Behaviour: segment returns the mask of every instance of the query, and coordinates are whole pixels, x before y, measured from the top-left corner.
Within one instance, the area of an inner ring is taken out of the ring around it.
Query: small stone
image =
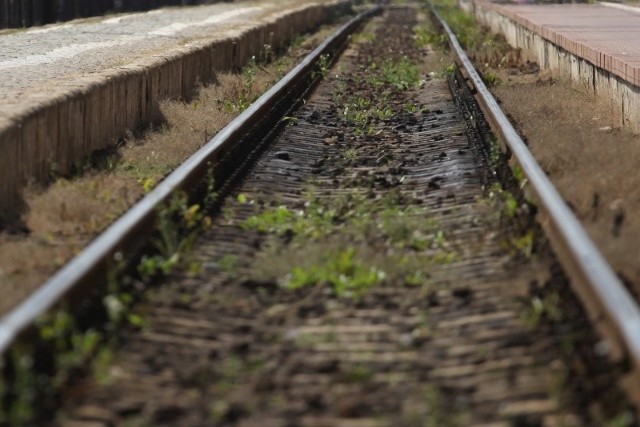
[[[277,318],[282,317],[286,314],[287,310],[287,306],[283,304],[275,304],[267,309],[265,313],[266,317],[269,319],[273,319]]]
[[[140,413],[144,410],[145,402],[142,400],[124,400],[126,401],[121,401],[114,404],[114,408],[118,415],[127,417],[128,416],[132,416]]]
[[[461,288],[453,289],[452,294],[454,297],[459,299],[466,303],[470,302],[473,297],[473,293],[471,289],[464,287],[466,288]]]
[[[611,350],[610,346],[608,342],[604,340],[599,340],[594,347],[594,351],[597,356],[602,357],[606,357],[610,354]]]
[[[338,416],[348,418],[356,418],[363,417],[366,413],[368,408],[366,404],[357,397],[353,396],[347,396],[347,397],[340,399],[337,404],[336,411]]]
[[[413,336],[410,334],[401,334],[399,340],[399,344],[404,347],[409,347],[413,345]]]
[[[275,158],[282,160],[289,161],[290,161],[290,155],[288,152],[284,151],[279,151],[275,153]]]
[[[300,336],[300,331],[296,328],[292,328],[287,330],[284,336],[284,340],[287,341],[293,341],[297,340]]]
[[[73,414],[74,418],[77,418],[89,421],[89,420],[94,421],[111,422],[114,418],[112,412],[102,407],[94,405],[88,405],[78,408]]]

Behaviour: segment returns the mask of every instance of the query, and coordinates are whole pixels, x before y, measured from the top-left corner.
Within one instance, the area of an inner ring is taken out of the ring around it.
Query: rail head
[[[561,258],[571,264],[569,269],[575,272],[582,283],[577,285],[583,288],[577,292],[593,318],[599,318],[604,314],[604,329],[611,331],[606,338],[613,340],[633,364],[637,375],[640,370],[640,308],[633,297],[606,261],[578,220],[537,162],[486,86],[458,41],[456,36],[431,4],[431,10],[447,36],[451,47],[455,52],[461,66],[476,90],[476,96],[489,120],[495,126],[494,131],[499,134],[526,176],[528,184],[537,197],[538,205],[546,215],[553,232],[551,238],[554,249],[560,248],[563,252]]]

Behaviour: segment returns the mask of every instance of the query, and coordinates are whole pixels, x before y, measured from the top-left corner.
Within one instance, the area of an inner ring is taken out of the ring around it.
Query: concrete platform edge
[[[615,122],[611,125],[625,127],[635,132],[640,132],[640,82],[635,77],[634,70],[629,69],[628,72],[615,73],[607,69],[607,65],[615,65],[598,55],[592,54],[583,46],[573,46],[583,53],[573,52],[562,46],[566,40],[558,40],[553,33],[511,13],[501,6],[484,0],[458,0],[463,9],[474,14],[477,20],[488,27],[494,32],[503,34],[511,46],[522,49],[524,54],[537,62],[542,70],[549,70],[570,81],[580,90],[602,97],[610,102],[615,116]]]
[[[347,12],[351,6],[350,0],[336,0],[327,4],[310,4],[274,15],[258,26],[243,28],[220,39],[194,42],[182,48],[177,48],[116,69],[108,70],[76,82],[61,94],[47,97],[11,117],[0,118],[0,216],[14,214],[21,201],[21,191],[28,182],[46,182],[52,175],[68,173],[73,166],[95,151],[112,145],[127,132],[157,117],[160,100],[190,96],[198,83],[210,81],[217,73],[240,68],[254,55],[258,55],[267,43],[277,47],[293,35],[305,32],[325,22],[333,15]]]

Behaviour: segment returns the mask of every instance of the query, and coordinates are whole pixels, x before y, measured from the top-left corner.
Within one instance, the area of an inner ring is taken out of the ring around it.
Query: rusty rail
[[[46,282],[34,293],[0,320],[0,354],[4,354],[17,337],[31,326],[36,319],[73,291],[94,286],[96,278],[103,281],[108,267],[117,254],[127,248],[136,247],[143,236],[151,233],[157,208],[179,190],[188,190],[197,182],[205,178],[210,167],[230,152],[258,122],[273,129],[272,123],[265,124],[265,117],[272,115],[272,109],[284,99],[289,100],[288,105],[293,104],[292,97],[301,95],[308,86],[308,80],[312,76],[318,62],[326,55],[335,58],[344,45],[349,35],[366,19],[380,11],[381,7],[375,7],[359,14],[341,27],[306,57],[292,70],[267,92],[161,182],[149,193],[93,241],[87,247]]]
[[[635,300],[609,265],[565,202],[529,151],[526,145],[513,127],[484,83],[459,43],[456,36],[435,9],[431,5],[431,11],[435,15],[447,36],[462,69],[476,90],[476,97],[494,130],[523,171],[528,181],[528,190],[532,191],[543,214],[540,221],[556,252],[563,266],[571,278],[572,285],[584,304],[591,319],[608,341],[611,358],[620,361],[626,358],[631,362],[637,376],[640,371],[640,308]]]

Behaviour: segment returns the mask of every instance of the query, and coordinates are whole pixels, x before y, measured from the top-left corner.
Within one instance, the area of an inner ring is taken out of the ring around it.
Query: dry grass
[[[531,151],[573,209],[615,270],[634,284],[636,290],[640,290],[640,218],[633,213],[640,210],[640,176],[637,172],[640,159],[640,137],[622,129],[615,129],[616,118],[609,102],[572,89],[569,82],[554,81],[520,83],[516,76],[505,76],[505,84],[495,87],[494,92],[500,100],[504,109],[512,116],[521,131],[527,138]]]
[[[28,209],[21,219],[27,231],[18,233],[0,232],[0,291],[5,296],[0,302],[0,313],[4,313],[29,294],[57,269],[78,252],[94,237],[172,170],[197,150],[253,100],[268,88],[330,32],[332,28],[326,28],[303,40],[269,65],[249,65],[243,73],[218,75],[215,84],[200,87],[192,100],[170,100],[162,102],[160,108],[163,120],[137,137],[128,135],[119,149],[100,155],[78,176],[71,179],[61,179],[46,188],[29,188],[24,194]]]
[[[197,95],[191,102],[171,101],[162,102],[160,108],[164,121],[156,130],[149,132],[139,138],[128,137],[122,149],[114,156],[115,164],[105,166],[117,175],[130,176],[148,189],[148,182],[155,182],[161,179],[205,143],[237,114],[220,108],[216,100],[227,99],[226,92],[235,86],[242,84],[240,76],[227,74],[219,76],[218,85],[200,88]],[[252,92],[258,95],[271,81],[261,73],[253,84]]]
[[[494,94],[526,140],[532,153],[578,217],[596,244],[616,271],[632,284],[634,290],[640,295],[640,217],[633,214],[640,209],[640,176],[637,172],[637,166],[640,161],[640,136],[620,128],[611,101],[580,91],[571,82],[561,80],[548,71],[540,71],[537,64],[527,61],[522,52],[510,48],[503,36],[488,34],[486,28],[477,34],[477,42],[472,44],[469,52]]]

